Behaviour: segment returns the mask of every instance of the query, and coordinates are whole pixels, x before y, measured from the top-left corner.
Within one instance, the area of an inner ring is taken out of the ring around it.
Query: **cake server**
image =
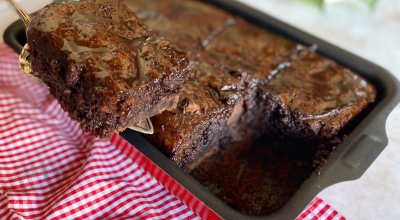
[[[20,54],[19,59],[20,67],[22,71],[23,72],[36,80],[42,83],[43,83],[42,79],[32,70],[31,65],[31,61],[29,53],[29,48],[28,44],[25,44],[21,53]],[[146,119],[138,123],[134,124],[129,127],[129,129],[142,133],[149,134],[153,134],[154,132],[153,126],[149,118]],[[30,15],[23,10],[17,6],[13,0],[8,0],[16,10],[18,14],[24,25],[26,31],[27,31],[30,23],[31,23],[32,19]]]

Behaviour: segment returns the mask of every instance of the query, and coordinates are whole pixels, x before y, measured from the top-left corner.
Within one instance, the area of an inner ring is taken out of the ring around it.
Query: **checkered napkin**
[[[163,181],[157,181],[157,176],[142,165],[146,158],[121,138],[115,134],[110,141],[102,141],[82,132],[76,122],[70,120],[67,114],[60,107],[58,103],[49,93],[47,87],[21,73],[18,62],[18,56],[8,47],[4,44],[0,44],[0,219],[198,219],[205,216],[202,212],[192,207],[193,202],[186,199],[179,199],[167,190]],[[317,197],[297,219],[344,219],[341,215]],[[183,196],[178,198],[194,198],[189,196]]]

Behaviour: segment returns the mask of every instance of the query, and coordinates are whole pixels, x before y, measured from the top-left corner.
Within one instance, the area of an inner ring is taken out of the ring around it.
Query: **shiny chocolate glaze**
[[[68,54],[68,59],[74,62],[91,73],[97,78],[103,79],[109,77],[106,81],[113,81],[124,84],[125,90],[133,87],[138,83],[151,79],[161,78],[165,74],[171,74],[183,67],[187,66],[187,61],[184,53],[171,46],[168,41],[152,35],[142,21],[131,12],[126,7],[121,1],[115,1],[89,0],[75,3],[61,3],[59,7],[50,7],[41,13],[41,19],[34,28],[47,34],[57,45],[61,50]]]

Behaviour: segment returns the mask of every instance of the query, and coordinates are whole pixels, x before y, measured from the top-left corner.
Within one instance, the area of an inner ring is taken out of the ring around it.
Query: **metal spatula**
[[[20,67],[23,72],[28,75],[40,82],[43,83],[43,82],[39,75],[38,75],[32,70],[31,65],[31,61],[29,53],[29,47],[27,43],[23,48],[23,49],[19,57]],[[154,132],[153,126],[150,120],[150,119],[147,118],[141,122],[133,125],[128,128],[130,129],[139,132],[147,134],[153,134]],[[26,32],[27,31],[32,20],[31,16],[28,14],[23,10],[16,5],[13,0],[8,0],[13,6],[16,10],[19,16],[23,22],[25,27]]]

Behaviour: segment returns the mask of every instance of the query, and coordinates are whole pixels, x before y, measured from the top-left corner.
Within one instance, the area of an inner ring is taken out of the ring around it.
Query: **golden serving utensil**
[[[22,71],[23,72],[38,81],[42,83],[44,83],[43,82],[39,75],[38,75],[32,70],[31,65],[31,60],[29,52],[29,47],[27,43],[23,48],[23,49],[19,57],[20,67]],[[140,122],[129,127],[129,129],[139,132],[147,134],[152,134],[154,133],[154,129],[152,124],[149,118],[148,118]],[[8,0],[13,6],[16,10],[18,14],[24,25],[26,31],[27,31],[32,20],[31,16],[28,14],[23,10],[16,5],[13,0]]]
[[[30,15],[28,14],[23,10],[17,6],[13,0],[8,0],[13,6],[16,10],[19,16],[23,22],[26,30],[28,29],[29,25],[30,24],[32,19]]]

